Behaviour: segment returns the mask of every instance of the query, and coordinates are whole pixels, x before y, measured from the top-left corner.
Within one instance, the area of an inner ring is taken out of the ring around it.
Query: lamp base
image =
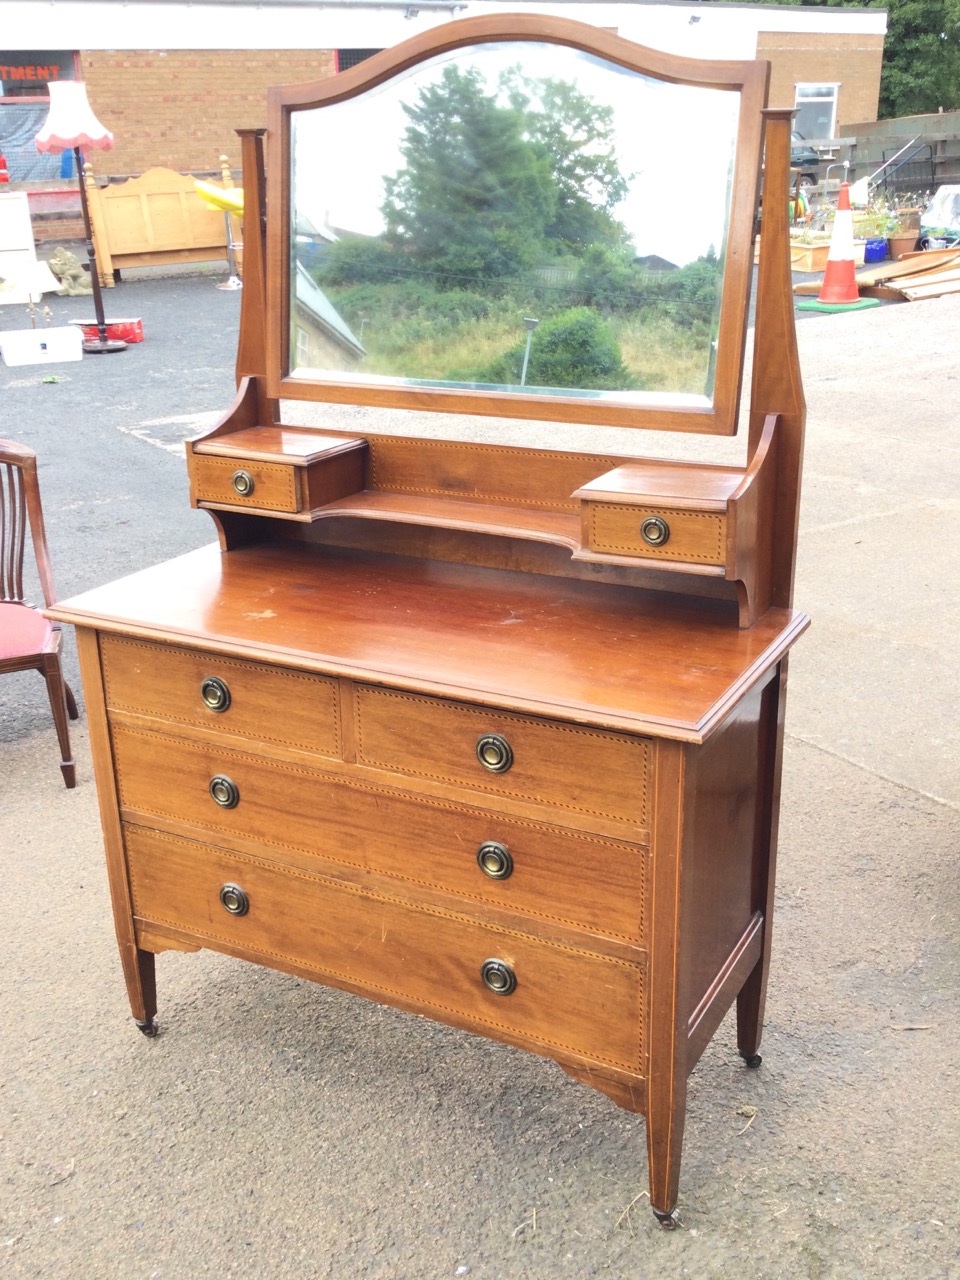
[[[122,340],[109,338],[102,340],[98,337],[84,340],[82,345],[84,354],[108,354],[123,351],[127,349],[128,344]]]

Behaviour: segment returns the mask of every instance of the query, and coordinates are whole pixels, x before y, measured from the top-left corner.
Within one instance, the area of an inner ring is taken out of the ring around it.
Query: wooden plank
[[[929,271],[940,269],[955,263],[960,267],[960,251],[929,251],[921,254],[906,256],[897,262],[884,263],[870,271],[859,273],[856,278],[859,286],[882,284],[894,279],[924,274]]]
[[[947,282],[960,279],[960,262],[956,267],[936,272],[932,272],[915,275],[899,280],[895,287],[902,290],[926,286],[930,284]]]
[[[960,281],[960,264],[956,269],[940,272],[932,272],[904,278],[890,284],[863,288],[862,292],[868,296],[897,299],[916,300],[925,297],[940,296],[942,292],[953,292],[952,284],[956,281]]]
[[[960,293],[960,275],[959,277],[939,283],[932,283],[903,290],[904,295],[911,301],[939,297],[947,294]]]
[[[960,248],[956,247],[951,247],[947,248],[934,250],[916,250],[900,255],[900,260],[903,261],[920,259],[931,260],[946,260],[960,253]]]
[[[884,285],[866,286],[860,286],[861,296],[865,297],[876,298],[888,301],[904,301],[904,294],[896,287],[892,285]]]

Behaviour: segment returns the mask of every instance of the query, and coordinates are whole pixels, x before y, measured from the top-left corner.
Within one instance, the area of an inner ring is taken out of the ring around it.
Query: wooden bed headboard
[[[227,259],[227,239],[224,215],[204,202],[197,193],[193,177],[162,167],[151,168],[140,176],[120,183],[98,187],[90,175],[88,166],[88,195],[101,282],[105,287],[113,287],[115,272],[127,267],[196,262]]]

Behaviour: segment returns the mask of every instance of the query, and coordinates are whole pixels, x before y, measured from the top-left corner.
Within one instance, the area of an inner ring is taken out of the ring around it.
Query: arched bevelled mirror
[[[731,434],[735,429],[749,285],[765,78],[762,63],[703,63],[648,50],[576,23],[517,17],[457,21],[320,84],[279,88],[271,93],[269,239],[272,325],[271,394],[285,397],[550,420]]]

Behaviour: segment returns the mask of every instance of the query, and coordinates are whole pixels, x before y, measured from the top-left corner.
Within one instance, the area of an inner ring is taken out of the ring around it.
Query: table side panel
[[[761,716],[765,689],[755,689],[744,699],[735,712],[703,746],[683,748],[687,755],[688,818],[683,835],[681,945],[684,957],[681,1009],[684,1019],[689,1019],[710,991],[749,927],[756,911],[766,911],[766,903],[755,901],[755,860],[763,854],[759,846],[762,839],[763,798],[758,783],[763,774],[761,757],[764,747]]]

